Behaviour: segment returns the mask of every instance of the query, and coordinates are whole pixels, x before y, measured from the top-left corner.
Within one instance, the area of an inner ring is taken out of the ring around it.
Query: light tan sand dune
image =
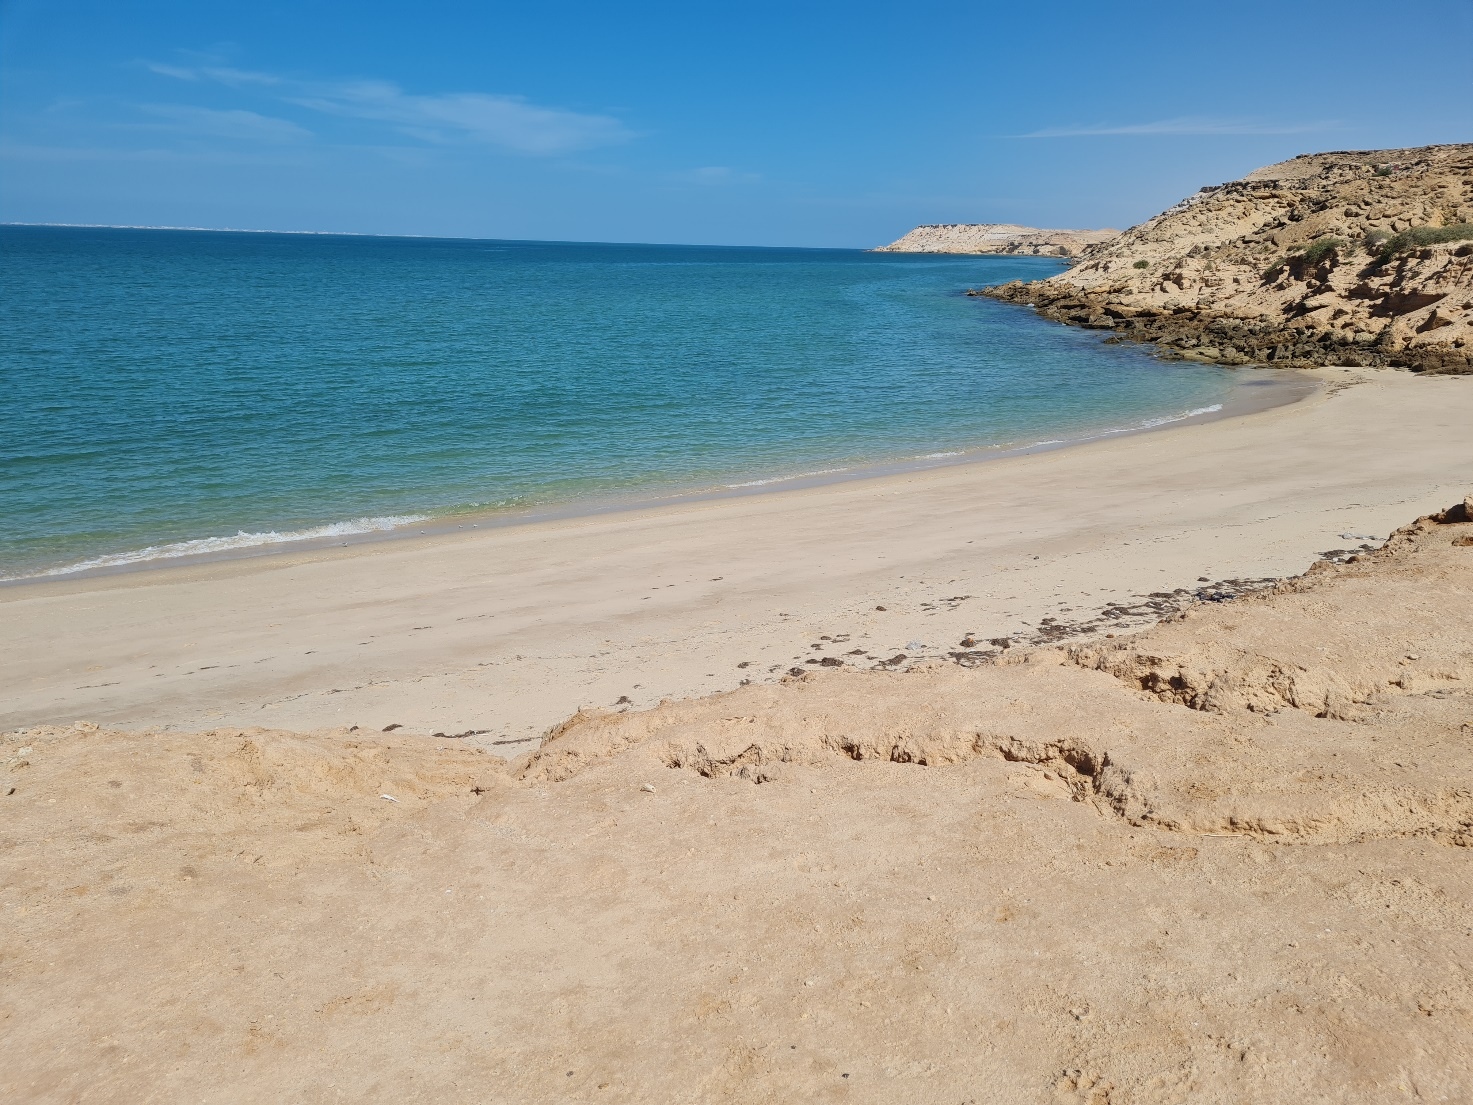
[[[200,733],[47,727],[5,737],[0,856],[0,1099],[33,1102],[419,1101],[1164,1103],[1469,1101],[1473,1082],[1473,528],[1468,505],[1400,531],[1383,549],[1227,603],[1198,605],[1143,633],[1063,649],[1016,650],[973,668],[927,663],[904,673],[827,671],[641,712],[584,714],[511,765],[461,742],[339,730],[303,735],[239,727]]]

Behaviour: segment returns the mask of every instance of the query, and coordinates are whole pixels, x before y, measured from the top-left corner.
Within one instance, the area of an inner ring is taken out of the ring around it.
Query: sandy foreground
[[[1383,548],[1230,601],[1200,603],[1134,634],[1117,618],[1059,648],[1014,648],[950,663],[964,633],[1049,635],[1042,618],[1093,623],[1103,603],[1303,570],[1346,531],[1378,536],[1473,491],[1473,380],[1323,372],[1353,386],[1256,416],[918,476],[463,536],[0,592],[8,725],[0,753],[0,1100],[55,1102],[438,1101],[1083,1103],[1473,1101],[1473,525],[1463,507],[1399,531]],[[751,686],[645,709],[584,711],[532,752],[488,743],[590,706],[728,687],[756,667]],[[915,640],[904,671],[858,670]],[[455,725],[493,732],[452,741],[425,734]]]
[[[1314,399],[1246,417],[1164,430],[1051,452],[819,488],[304,553],[0,589],[0,729],[83,719],[126,728],[258,725],[305,730],[337,725],[454,734],[514,755],[580,708],[628,702],[638,708],[769,680],[824,654],[867,668],[880,659],[946,657],[965,637],[1029,639],[1047,617],[1079,624],[1114,603],[1224,580],[1278,577],[1303,571],[1324,550],[1359,547],[1346,533],[1384,538],[1394,526],[1457,498],[1473,476],[1473,383],[1390,371],[1334,369],[1314,373],[1332,385]]]

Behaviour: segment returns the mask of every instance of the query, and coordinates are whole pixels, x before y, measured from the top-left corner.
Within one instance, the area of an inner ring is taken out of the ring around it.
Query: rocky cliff
[[[1071,257],[1079,255],[1090,246],[1109,240],[1120,232],[1112,229],[1094,230],[1072,230],[1040,229],[1011,224],[931,224],[917,227],[893,243],[877,248],[876,252],[1033,255]]]
[[[1304,155],[1199,192],[1148,221],[1089,249],[1070,270],[1042,282],[1012,283],[971,292],[1035,307],[1057,321],[1116,331],[1118,339],[1159,343],[1171,356],[1230,365],[1263,362],[1287,366],[1335,364],[1404,366],[1420,371],[1473,372],[1473,144]]]

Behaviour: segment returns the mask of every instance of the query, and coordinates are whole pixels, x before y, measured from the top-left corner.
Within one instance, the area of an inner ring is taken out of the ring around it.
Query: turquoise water
[[[967,286],[1048,275],[1061,267],[1049,259],[911,256],[851,251],[579,244],[7,226],[0,229],[0,359],[5,389],[0,447],[0,578],[272,542],[300,535],[360,532],[428,516],[517,510],[587,500],[715,488],[880,462],[1070,437],[1178,416],[1223,402],[1234,376],[1220,368],[1160,363],[1138,348],[1102,345],[1099,334],[1044,322],[1025,309],[960,295]]]

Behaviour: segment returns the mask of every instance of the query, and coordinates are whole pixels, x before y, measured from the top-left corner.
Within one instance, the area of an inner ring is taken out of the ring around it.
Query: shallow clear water
[[[0,229],[0,577],[183,551],[259,543],[305,531],[350,532],[409,517],[524,508],[594,498],[710,488],[887,460],[1068,437],[1175,416],[1222,402],[1234,375],[1214,367],[1159,363],[1139,348],[1102,345],[1099,334],[1047,323],[1025,309],[959,294],[968,286],[1049,275],[1061,266],[1045,259],[891,255],[856,251],[577,244],[5,226]]]

